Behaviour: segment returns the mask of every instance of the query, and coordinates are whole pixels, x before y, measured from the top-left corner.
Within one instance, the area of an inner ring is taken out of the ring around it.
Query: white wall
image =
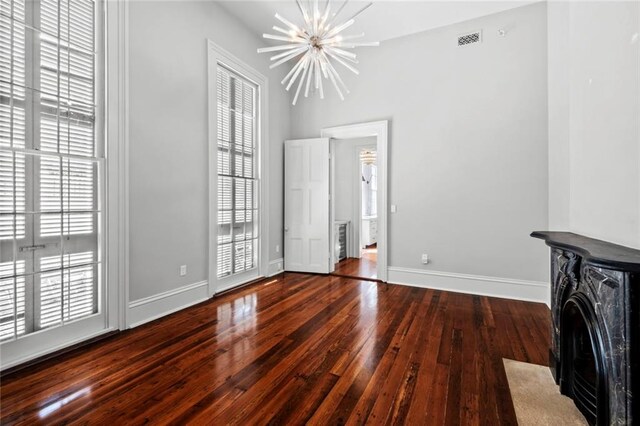
[[[342,68],[351,92],[343,103],[332,91],[324,101],[303,99],[292,111],[293,137],[316,136],[323,127],[384,119],[390,119],[390,204],[398,205],[398,212],[390,215],[390,266],[419,270],[542,282],[548,281],[548,256],[544,245],[528,236],[530,232],[548,227],[547,67],[546,4],[538,3],[483,18],[385,42],[380,47],[359,52],[361,74],[355,78]],[[483,44],[457,48],[457,35],[476,29],[483,29]],[[420,261],[422,252],[430,255],[431,263],[423,266]],[[506,37],[498,37],[500,27],[507,30]]]
[[[564,231],[569,230],[569,213],[570,199],[569,195],[570,181],[569,125],[569,86],[570,82],[569,69],[565,61],[569,54],[568,23],[568,3],[560,2],[550,2],[548,6],[548,121],[549,155],[549,229]]]
[[[257,55],[256,50],[263,42],[214,2],[194,1],[132,1],[129,6],[129,33],[130,211],[130,301],[172,291],[183,286],[207,280],[208,230],[208,195],[207,62],[206,39],[210,39],[269,77],[269,110],[270,190],[269,206],[271,243],[270,260],[282,257],[274,249],[276,244],[282,245],[282,213],[283,141],[289,134],[289,99],[278,83],[283,76],[269,71],[267,58]],[[181,278],[177,272],[182,264],[188,265],[188,275]]]
[[[550,223],[552,228],[566,230],[640,249],[640,2],[552,2],[549,6],[549,75]]]
[[[358,158],[359,150],[364,147],[376,149],[376,137],[370,137],[368,138],[359,138],[340,140],[334,141],[335,175],[335,212],[335,220],[351,220],[351,239],[352,243],[348,255],[351,257],[359,257],[357,240],[359,240],[358,234],[360,215],[356,215],[356,209],[359,204],[358,198],[359,194],[356,191],[356,180],[359,184],[361,177],[361,173],[356,167]]]

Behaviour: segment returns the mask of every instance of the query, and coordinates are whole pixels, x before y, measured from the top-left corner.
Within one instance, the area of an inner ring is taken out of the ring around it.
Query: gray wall
[[[552,2],[549,6],[549,126],[550,171],[550,225],[556,229],[563,229],[640,249],[640,2]]]
[[[282,214],[283,141],[289,134],[289,98],[279,85],[282,75],[269,71],[267,58],[257,55],[256,48],[264,43],[214,2],[194,1],[131,1],[129,10],[130,50],[129,96],[130,144],[130,299],[135,300],[207,279],[208,229],[208,173],[207,62],[206,39],[210,39],[269,77],[269,106],[270,194],[269,203],[271,244],[269,258],[273,260],[282,256],[274,251],[276,244],[282,245]],[[188,276],[180,277],[178,271],[181,264],[188,265]]]
[[[343,103],[332,91],[324,101],[303,99],[292,111],[292,136],[298,138],[316,136],[323,127],[384,119],[391,123],[389,165],[390,204],[398,205],[398,212],[390,215],[390,266],[540,281],[548,281],[548,257],[544,245],[528,236],[532,230],[548,228],[547,70],[546,4],[539,3],[475,20],[382,43],[381,47],[369,50],[360,49],[360,74],[356,79],[342,68],[351,92]],[[457,35],[476,29],[484,30],[483,44],[459,48],[456,44]],[[427,253],[433,261],[428,265],[420,265],[421,253]],[[500,27],[507,30],[506,37],[498,37]]]

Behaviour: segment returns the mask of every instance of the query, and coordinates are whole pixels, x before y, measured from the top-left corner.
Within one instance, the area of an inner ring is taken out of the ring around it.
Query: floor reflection
[[[39,418],[43,419],[47,418],[61,408],[73,401],[81,397],[90,395],[92,387],[88,386],[65,397],[61,399],[49,404],[38,412]]]
[[[385,413],[396,413],[390,424],[430,424],[425,413],[438,417],[441,425],[449,414],[445,409],[450,393],[461,402],[479,395],[463,393],[486,386],[488,395],[504,392],[486,407],[487,424],[515,423],[515,419],[490,418],[493,414],[508,412],[500,401],[510,401],[504,375],[494,368],[492,344],[516,359],[524,358],[535,363],[545,363],[544,346],[548,340],[548,310],[545,305],[486,298],[337,277],[289,273],[244,287],[71,353],[40,367],[21,371],[2,379],[0,424],[267,424],[306,424],[382,423]],[[533,336],[534,340],[523,341],[517,336]],[[451,413],[457,421],[459,411],[455,407]],[[393,402],[396,389],[401,398]]]

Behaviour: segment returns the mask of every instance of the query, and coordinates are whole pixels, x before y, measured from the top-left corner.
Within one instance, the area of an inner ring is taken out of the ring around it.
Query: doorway
[[[333,201],[334,219],[333,223],[335,256],[334,261],[334,275],[371,279],[377,279],[377,146],[376,137],[372,137],[330,140],[333,163]]]
[[[387,153],[388,127],[387,120],[322,129],[322,136],[331,138],[330,199],[330,223],[331,227],[330,244],[330,272],[335,275],[372,280],[387,281]]]
[[[387,244],[387,167],[388,121],[380,121],[323,129],[320,138],[291,140],[285,141],[284,200],[284,271],[330,274],[335,272],[337,259],[347,255],[335,249],[340,235],[336,233],[335,198],[335,155],[332,151],[340,140],[346,140],[370,138],[368,152],[375,151],[376,159],[375,175],[376,179],[375,212],[375,247],[370,241],[367,256],[373,258],[375,248],[375,264],[369,265],[376,275],[370,274],[364,278],[386,282],[388,273]],[[361,259],[364,247],[345,242],[343,250],[352,250],[352,257]],[[358,212],[352,216],[361,218],[353,221],[356,226],[361,226],[362,212],[361,198],[358,197]],[[363,180],[353,179],[351,184],[358,192]],[[343,227],[342,232],[346,235],[354,235]],[[359,170],[361,165],[355,165],[355,170]],[[360,158],[360,150],[354,157]]]

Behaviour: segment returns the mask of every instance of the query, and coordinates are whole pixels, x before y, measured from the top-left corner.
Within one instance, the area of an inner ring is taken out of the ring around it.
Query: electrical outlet
[[[278,262],[277,267],[278,267],[278,271],[281,271],[282,269],[282,262]]]
[[[276,245],[275,248],[276,253],[279,253],[280,251],[280,245]]]
[[[422,254],[422,264],[427,264],[429,263],[429,259],[428,254]]]
[[[393,205],[393,203],[390,207],[391,214],[392,213],[396,213],[397,211],[397,205]]]
[[[181,265],[179,271],[180,276],[186,276],[187,274],[187,265]]]

